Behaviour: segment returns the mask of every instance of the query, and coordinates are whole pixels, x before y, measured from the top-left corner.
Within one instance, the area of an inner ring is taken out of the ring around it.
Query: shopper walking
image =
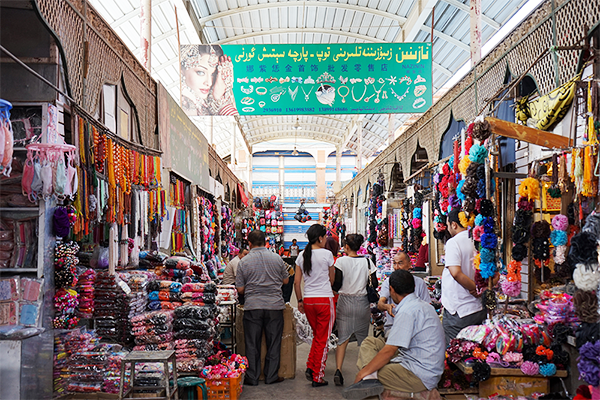
[[[328,348],[327,344],[332,331],[335,315],[335,311],[331,286],[334,278],[334,261],[332,253],[324,248],[326,241],[326,228],[319,224],[314,224],[307,231],[308,245],[299,255],[296,261],[296,278],[294,284],[296,296],[298,300],[298,311],[305,313],[313,332],[313,339],[307,362],[306,377],[311,380],[313,387],[325,386],[329,383],[324,380],[324,371],[326,364]],[[302,292],[302,278],[304,282],[304,296]]]
[[[446,345],[465,327],[472,325],[480,325],[486,317],[486,312],[482,308],[482,302],[476,297],[477,293],[474,278],[473,260],[474,248],[473,242],[469,237],[466,227],[462,226],[459,216],[461,209],[455,208],[450,211],[447,218],[448,230],[452,236],[445,245],[445,267],[442,274],[442,287],[441,302],[444,308],[443,317],[443,326],[445,335]]]
[[[283,327],[283,311],[285,307],[282,294],[282,284],[286,284],[290,278],[282,258],[265,248],[265,234],[259,230],[253,230],[248,236],[251,252],[240,261],[237,269],[236,286],[239,293],[245,296],[244,314],[243,319],[245,347],[248,366],[244,383],[251,386],[256,386],[261,372],[261,362],[260,358],[262,335],[265,333],[267,351],[264,366],[265,383],[269,384],[284,381],[278,375]]]
[[[336,369],[334,380],[336,386],[342,386],[344,381],[341,372],[349,339],[354,333],[359,346],[368,335],[370,320],[370,306],[367,296],[366,288],[370,281],[377,285],[376,267],[370,259],[357,255],[357,252],[364,241],[364,237],[359,234],[351,234],[346,236],[344,249],[347,256],[338,258],[335,264],[335,277],[333,288],[339,295],[336,310],[336,319],[338,331],[338,345],[336,349]],[[370,274],[372,279],[368,280]]]

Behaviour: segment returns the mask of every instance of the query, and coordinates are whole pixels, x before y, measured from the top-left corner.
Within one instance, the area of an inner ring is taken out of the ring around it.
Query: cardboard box
[[[479,383],[479,396],[486,398],[495,395],[510,396],[508,395],[519,396],[528,396],[536,392],[543,393],[550,393],[550,388],[549,379],[544,377],[518,376],[492,376],[487,380]]]
[[[296,326],[292,307],[287,303],[283,312],[284,322],[280,355],[280,365],[278,375],[286,379],[294,379],[296,372],[296,358],[297,354],[296,343]],[[237,348],[240,355],[245,355],[244,331],[243,324],[243,308],[238,306],[236,317]],[[261,349],[261,374],[259,379],[263,380],[264,376],[262,370],[266,356],[266,342],[264,333],[263,333]]]

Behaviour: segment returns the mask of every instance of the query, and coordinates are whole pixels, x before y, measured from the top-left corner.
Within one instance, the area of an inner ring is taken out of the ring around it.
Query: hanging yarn
[[[528,254],[528,250],[527,247],[522,244],[517,244],[513,247],[512,252],[512,258],[516,261],[521,261],[526,258]]]
[[[484,232],[483,226],[477,226],[472,229],[473,234],[473,239],[478,242],[481,241],[481,235],[485,233]]]
[[[497,246],[497,237],[495,234],[491,233],[484,233],[481,237],[481,246],[489,249],[495,249]]]
[[[551,243],[555,246],[563,246],[567,244],[567,240],[568,240],[566,231],[558,230],[553,230],[550,235],[550,239]]]
[[[477,184],[477,187],[476,192],[478,197],[482,197],[481,198],[486,196],[486,187],[485,180],[479,180]],[[493,186],[492,189],[493,191]]]
[[[520,185],[518,191],[519,195],[526,198],[530,201],[539,199],[539,183],[537,179],[530,177],[523,179]]]
[[[477,188],[478,180],[472,177],[468,176],[464,181],[464,182],[460,189],[462,194],[467,197],[476,198],[477,198]]]
[[[417,207],[413,209],[413,218],[416,218],[421,219],[422,217],[422,209]]]
[[[555,243],[554,255],[554,259],[555,265],[558,264],[563,264],[566,262],[566,258],[567,246],[565,245],[556,245]],[[566,231],[565,233],[565,239],[566,237]],[[563,232],[564,231],[557,231],[559,232]]]
[[[597,289],[600,282],[600,274],[596,270],[598,266],[597,264],[590,268],[583,264],[577,264],[575,267],[575,271],[573,271],[573,281],[575,281],[575,286],[582,290],[587,290],[591,291]]]
[[[459,163],[459,170],[462,175],[465,176],[467,175],[467,170],[469,166],[471,163],[471,159],[468,157],[463,157]]]
[[[482,248],[480,252],[480,256],[482,264],[483,263],[490,263],[494,261],[495,257],[495,253],[493,249],[487,248]]]
[[[543,220],[542,221],[538,221],[534,223],[531,227],[531,234],[533,238],[543,238],[545,239],[549,237],[551,233],[550,225],[547,221]]]
[[[512,230],[512,239],[515,244],[523,244],[528,242],[530,237],[530,229],[524,227],[519,225],[513,225]]]
[[[469,152],[469,157],[471,161],[477,163],[482,164],[485,160],[488,155],[488,150],[483,146],[478,144],[474,144],[471,148]]]
[[[595,387],[600,385],[600,340],[595,342],[590,342],[586,343],[579,349],[580,353],[577,366],[580,373],[579,379],[584,380],[590,385]]]
[[[533,215],[532,211],[530,211],[522,209],[518,209],[515,214],[514,225],[516,226],[520,226],[526,229],[530,229],[531,225],[532,225]]]
[[[491,127],[488,121],[484,120],[485,121],[478,121],[474,123],[473,132],[472,134],[473,138],[478,140],[481,142],[485,141],[485,140],[491,136],[492,132]]]
[[[486,218],[479,214],[479,215],[476,216],[475,221],[475,225],[478,226],[482,226]]]
[[[517,281],[513,282],[505,279],[501,279],[500,284],[501,289],[504,294],[511,297],[516,297],[520,295],[521,291],[522,285],[520,281]]]
[[[595,236],[589,232],[580,232],[572,237],[570,243],[571,245],[568,257],[570,263],[574,265],[577,264],[590,264],[598,262],[597,241]]]
[[[581,194],[587,197],[591,197],[595,195],[593,186],[592,182],[593,174],[592,146],[586,146],[584,152],[584,166],[582,186]]]
[[[495,263],[484,263],[482,261],[479,267],[482,278],[486,279],[490,278],[494,276],[496,271],[496,267]]]
[[[575,308],[575,312],[577,316],[581,322],[592,323],[597,323],[600,319],[600,314],[598,314],[598,300],[596,294],[590,290],[581,289],[576,291],[574,296],[573,301]]]
[[[544,261],[549,259],[550,255],[550,244],[548,238],[535,238],[532,242],[532,254],[534,259],[540,260]]]
[[[568,230],[567,229],[569,224],[567,216],[560,214],[558,214],[552,218],[552,225],[555,230],[564,231]]]
[[[594,213],[590,214],[586,219],[586,223],[582,229],[582,231],[591,233],[592,236],[596,238],[600,238],[600,214],[594,212]]]
[[[479,208],[479,213],[485,217],[489,217],[493,215],[494,209],[492,201],[488,199],[481,199],[481,200]]]
[[[466,228],[469,227],[473,227],[475,219],[475,216],[473,215],[469,218],[466,217],[465,213],[461,211],[458,216],[459,216],[459,220],[462,227]]]
[[[583,322],[577,329],[575,333],[576,339],[576,346],[579,350],[585,343],[594,342],[600,339],[600,325],[596,323]]]

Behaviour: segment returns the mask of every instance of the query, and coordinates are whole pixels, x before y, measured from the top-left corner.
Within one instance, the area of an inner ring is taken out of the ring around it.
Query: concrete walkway
[[[334,400],[343,399],[341,394],[342,388],[336,387],[333,381],[333,376],[336,370],[335,359],[335,351],[329,352],[325,374],[325,379],[329,382],[328,386],[313,388],[308,380],[304,376],[308,354],[310,346],[303,343],[297,347],[297,360],[296,375],[295,379],[287,379],[283,382],[276,384],[266,385],[261,381],[258,386],[245,386],[240,400],[263,400],[268,399],[291,400],[300,400],[321,399]],[[345,382],[345,386],[352,384],[358,369],[356,366],[358,355],[358,347],[356,341],[348,344],[344,366],[342,372]],[[371,399],[377,399],[376,396]]]

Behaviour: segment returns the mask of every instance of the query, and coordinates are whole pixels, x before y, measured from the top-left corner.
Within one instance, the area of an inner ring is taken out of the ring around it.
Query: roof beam
[[[326,115],[310,115],[310,117],[316,117],[318,118],[334,120],[336,122],[342,123],[346,125],[350,124],[350,121],[345,120]],[[243,123],[246,124],[253,122],[256,122],[261,120],[273,118],[275,116],[263,116],[259,117],[246,117],[246,118]],[[293,118],[294,116],[292,115],[288,115],[290,116],[285,116],[288,117]]]
[[[294,33],[315,33],[345,36],[361,40],[365,42],[382,43],[384,42],[384,40],[365,35],[349,32],[331,29],[319,28],[278,28],[276,29],[272,29],[248,33],[225,38],[212,43],[213,44],[224,44],[260,36],[281,34]]]
[[[344,131],[347,129],[339,128],[335,127],[325,126],[322,124],[299,122],[299,123],[302,127],[305,126],[312,126],[324,129],[330,129],[340,131]],[[265,126],[259,125],[260,126],[250,127],[245,131],[249,132],[266,128],[271,126],[273,125],[269,125]],[[278,123],[276,124],[280,126],[285,125],[292,125],[292,126],[296,123],[291,121],[288,123]],[[322,131],[318,131],[316,132],[320,132]],[[325,133],[327,132],[323,132],[321,133]]]
[[[430,15],[433,8],[437,3],[438,0],[416,0],[412,8],[407,17],[407,20],[403,26],[399,31],[393,42],[413,42],[420,31],[426,20]]]
[[[434,29],[434,35],[439,38],[458,47],[463,50],[469,53],[470,49],[469,45],[457,39],[438,30]],[[420,29],[420,30],[425,32],[427,33],[431,33],[431,28],[424,25],[422,25]]]
[[[436,69],[449,77],[451,77],[455,74],[454,73],[441,65],[435,62],[432,62],[432,66]]]
[[[167,68],[172,65],[176,64],[179,62],[178,57],[176,57],[166,62],[161,64],[159,67],[155,68],[153,68],[154,72],[159,72]]]
[[[238,14],[257,10],[270,8],[295,7],[318,7],[337,8],[355,11],[378,16],[390,19],[397,21],[401,26],[406,20],[406,18],[399,15],[377,9],[350,4],[318,1],[316,0],[308,1],[281,1],[258,4],[245,6],[231,9],[204,17],[201,18],[197,21],[203,26],[208,22]]]
[[[249,139],[250,143],[254,144],[266,141],[273,140],[291,138],[295,136],[301,139],[309,139],[327,142],[336,145],[340,143],[339,136],[325,134],[314,131],[304,131],[309,134],[300,136],[298,134],[299,132],[295,130],[280,130],[278,131],[267,132],[261,135],[254,136]]]
[[[111,28],[115,29],[121,25],[127,22],[132,18],[139,15],[140,13],[140,7],[136,7],[131,11],[125,14],[119,18],[115,20],[112,24],[108,24],[112,27]],[[155,7],[169,0],[153,0],[152,5],[152,7]]]
[[[352,122],[351,123],[348,127],[346,133],[343,138],[340,146],[342,153],[346,147],[347,147],[350,140],[353,136],[357,129],[359,121],[362,122],[363,115],[357,115],[352,118]]]
[[[440,0],[459,9],[468,13],[470,13],[470,6],[461,2],[457,0]],[[482,21],[484,22],[495,30],[498,30],[500,27],[500,23],[499,23],[493,19],[487,16],[482,13]]]

